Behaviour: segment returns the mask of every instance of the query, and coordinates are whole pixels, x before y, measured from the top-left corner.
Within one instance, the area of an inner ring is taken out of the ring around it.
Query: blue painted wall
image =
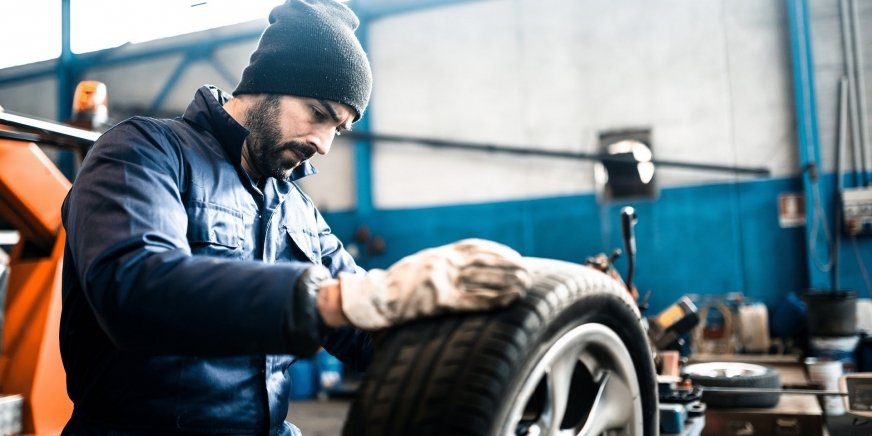
[[[766,302],[771,307],[791,292],[800,292],[808,287],[804,227],[780,228],[778,221],[777,196],[785,192],[802,193],[802,184],[799,177],[661,189],[658,199],[616,204],[599,204],[593,194],[490,203],[396,210],[373,210],[362,219],[353,212],[323,212],[335,233],[348,244],[353,243],[353,235],[359,225],[366,225],[373,236],[382,236],[386,243],[386,251],[379,255],[367,255],[363,249],[357,259],[364,268],[386,267],[401,257],[417,250],[469,237],[480,237],[506,243],[526,255],[580,262],[590,255],[622,247],[619,214],[620,208],[629,204],[636,208],[640,219],[636,229],[638,248],[636,282],[641,292],[651,291],[651,313],[655,313],[686,293],[723,293],[737,291]],[[843,288],[857,290],[861,296],[869,297],[850,241],[844,240],[842,248],[841,284]],[[872,239],[858,240],[859,252],[868,270],[872,254]],[[617,265],[623,273],[626,267],[621,259]]]

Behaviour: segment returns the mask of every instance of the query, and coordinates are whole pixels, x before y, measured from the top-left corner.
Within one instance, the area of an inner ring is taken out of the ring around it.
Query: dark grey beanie
[[[360,21],[347,6],[334,0],[288,0],[271,11],[269,18],[270,25],[264,31],[237,88],[233,92],[234,96],[242,94],[282,94],[330,100],[346,104],[356,111],[355,121],[361,117],[367,106],[371,92],[372,80],[371,70],[367,56],[354,33]]]

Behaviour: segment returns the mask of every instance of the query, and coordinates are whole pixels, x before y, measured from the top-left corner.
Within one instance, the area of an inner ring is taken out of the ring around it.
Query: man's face
[[[317,153],[324,155],[329,152],[333,139],[338,132],[349,129],[355,113],[349,106],[331,101],[283,95],[264,95],[258,97],[248,110],[246,117],[246,127],[250,133],[246,140],[249,165],[261,176],[269,176],[281,179],[286,179],[294,168]]]

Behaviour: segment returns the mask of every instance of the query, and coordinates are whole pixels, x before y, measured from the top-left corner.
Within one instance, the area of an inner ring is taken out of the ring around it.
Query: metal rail
[[[703,393],[710,392],[744,394],[754,394],[773,393],[788,394],[805,395],[828,396],[848,396],[848,393],[839,391],[831,391],[807,389],[787,389],[765,388],[739,388],[711,387],[701,386]]]
[[[356,131],[342,134],[353,139],[401,143],[411,143],[433,147],[457,149],[476,151],[559,158],[609,162],[637,162],[632,158],[609,154],[545,150],[529,147],[517,147],[505,145],[489,144],[430,138]],[[771,172],[768,168],[756,167],[744,167],[665,160],[652,160],[651,162],[656,166],[732,173],[763,177],[771,176]]]
[[[100,133],[68,126],[52,122],[32,118],[5,112],[0,112],[0,125],[6,125],[33,133],[2,131],[3,137],[10,139],[46,143],[74,148],[89,147],[99,138]]]

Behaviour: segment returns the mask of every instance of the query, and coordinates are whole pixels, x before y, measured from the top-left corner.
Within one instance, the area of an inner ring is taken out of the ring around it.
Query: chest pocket
[[[295,260],[311,262],[317,264],[321,264],[321,257],[320,242],[318,236],[306,229],[300,229],[284,227],[283,231],[290,240],[292,256]]]
[[[195,201],[190,204],[187,208],[188,219],[187,238],[193,254],[198,254],[225,257],[241,257],[243,253],[244,236],[245,232],[244,215],[238,210],[217,204]]]

